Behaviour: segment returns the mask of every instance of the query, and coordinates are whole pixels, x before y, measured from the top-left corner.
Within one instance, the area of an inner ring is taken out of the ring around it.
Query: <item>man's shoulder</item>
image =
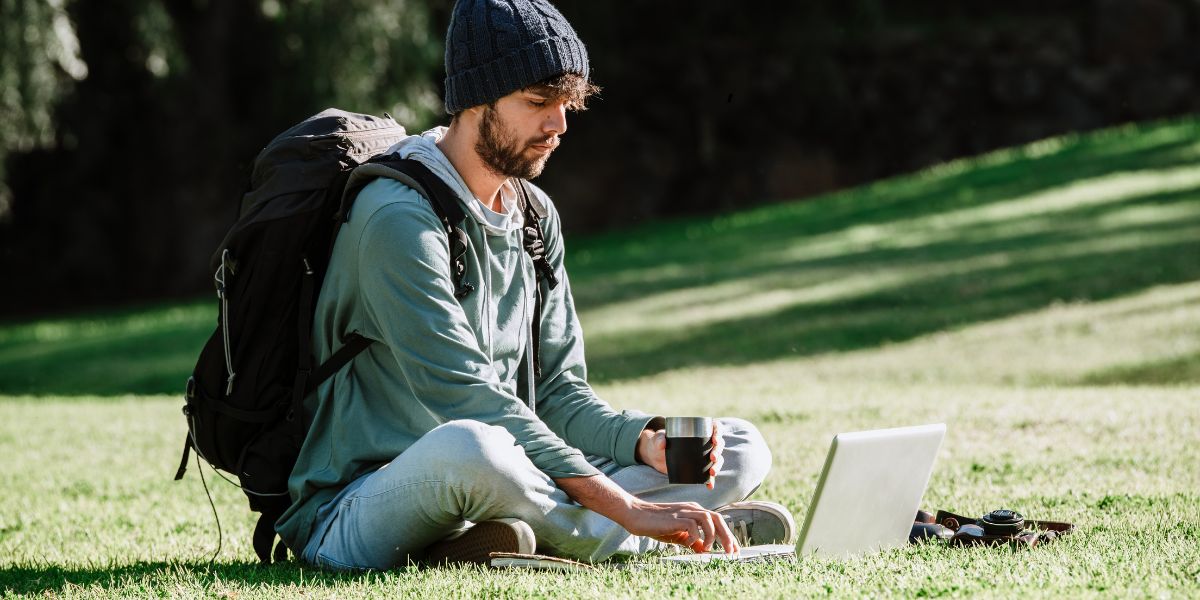
[[[349,214],[349,219],[338,234],[339,242],[357,248],[360,255],[388,255],[396,253],[413,254],[422,249],[430,250],[437,246],[445,246],[445,234],[437,217],[429,203],[416,191],[397,180],[381,177],[366,184],[355,199]]]
[[[430,208],[423,198],[420,193],[408,185],[396,179],[380,176],[369,182],[362,188],[354,202],[356,208],[364,205],[376,208],[388,207],[392,210],[411,210],[415,208]]]
[[[356,197],[350,216],[350,223],[362,227],[369,227],[392,221],[403,223],[423,224],[427,221],[436,224],[437,218],[432,208],[419,192],[397,180],[384,177],[378,177],[365,185]]]

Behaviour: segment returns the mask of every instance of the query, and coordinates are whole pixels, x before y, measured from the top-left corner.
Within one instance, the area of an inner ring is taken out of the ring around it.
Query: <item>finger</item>
[[[716,535],[720,541],[722,546],[727,554],[733,554],[741,551],[737,542],[728,526],[720,515],[715,515]]]
[[[715,476],[720,472],[723,467],[724,461],[723,457],[718,456],[710,465],[709,474]]]
[[[670,517],[671,521],[669,527],[676,533],[670,534],[678,538],[675,543],[682,545],[689,546],[696,541],[701,539],[700,529],[696,521],[692,516],[693,512],[685,506],[673,510]]]
[[[690,519],[679,517],[674,517],[669,527],[670,533],[652,536],[656,539],[670,544],[693,548],[700,542],[699,531],[694,521]]]
[[[655,539],[673,545],[688,545],[689,535],[687,531],[682,530],[673,533],[651,536]]]
[[[697,553],[705,552],[712,544],[709,540],[715,540],[715,531],[706,533],[702,524],[703,518],[702,511],[688,511],[685,513],[680,513],[680,520],[685,522],[685,530],[680,532],[681,537],[684,537],[682,544]]]
[[[688,519],[689,525],[688,538],[686,545],[697,553],[704,552],[705,541],[699,524],[694,519]]]
[[[704,536],[704,542],[702,546],[704,551],[708,551],[713,545],[716,540],[716,527],[714,523],[713,514],[707,511],[701,511],[695,518]]]
[[[720,470],[723,464],[723,457],[715,455],[705,467],[708,477],[705,483],[708,490],[715,489],[715,477]]]
[[[716,462],[723,456],[723,452],[725,445],[723,438],[720,434],[720,430],[716,420],[714,422],[713,437],[709,454],[712,461]]]
[[[652,440],[655,448],[661,450],[665,450],[667,443],[666,438],[665,431],[660,431],[655,433]]]

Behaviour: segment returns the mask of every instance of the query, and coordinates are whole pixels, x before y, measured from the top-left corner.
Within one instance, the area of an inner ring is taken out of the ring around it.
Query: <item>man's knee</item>
[[[508,469],[518,468],[527,460],[512,434],[502,427],[489,425],[475,420],[455,420],[442,424],[424,435],[430,443],[436,444],[436,451],[430,458],[443,466],[446,472],[480,471],[486,473],[502,472]]]
[[[769,447],[759,431],[752,423],[740,418],[720,418],[720,426],[725,446],[723,453],[724,462],[722,473],[730,479],[726,484],[736,489],[739,500],[747,497],[762,484],[771,468],[772,456]]]

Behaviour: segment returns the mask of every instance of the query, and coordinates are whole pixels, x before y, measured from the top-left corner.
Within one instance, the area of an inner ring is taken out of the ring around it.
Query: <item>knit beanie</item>
[[[562,14],[546,0],[460,0],[455,4],[447,35],[445,57],[445,106],[447,113],[454,114],[473,106],[489,103],[510,93],[549,78],[566,73],[575,73],[587,78],[589,70],[586,48]]]

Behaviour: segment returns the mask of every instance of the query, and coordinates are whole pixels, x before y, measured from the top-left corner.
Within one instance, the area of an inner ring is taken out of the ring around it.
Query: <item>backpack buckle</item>
[[[454,297],[459,300],[465,299],[469,294],[475,290],[475,286],[473,284],[464,282],[454,293]]]

